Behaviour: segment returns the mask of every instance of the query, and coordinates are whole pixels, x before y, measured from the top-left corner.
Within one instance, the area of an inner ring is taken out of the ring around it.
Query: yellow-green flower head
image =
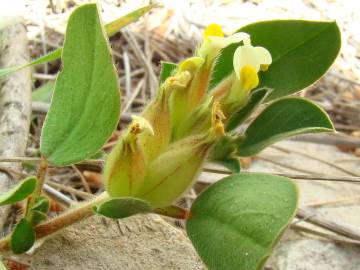
[[[198,55],[206,60],[208,64],[212,64],[213,61],[222,49],[234,43],[238,43],[242,41],[249,40],[250,36],[247,33],[239,32],[227,37],[224,37],[224,34],[221,28],[218,24],[210,24],[204,31],[203,35],[204,39],[203,43],[198,50]]]

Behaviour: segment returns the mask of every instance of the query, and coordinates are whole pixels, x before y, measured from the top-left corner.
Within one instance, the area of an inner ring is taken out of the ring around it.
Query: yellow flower
[[[234,43],[238,43],[242,41],[245,43],[246,40],[249,40],[250,36],[246,33],[239,32],[232,35],[228,37],[224,37],[224,34],[220,26],[216,24],[210,24],[204,31],[203,38],[204,36],[204,40],[197,52],[199,56],[205,59],[208,65],[211,65],[216,57],[222,49]]]
[[[222,29],[220,25],[213,23],[215,24],[210,24],[204,31],[204,35],[203,33],[204,38],[207,38],[213,36],[224,37],[224,34]]]
[[[262,47],[257,46],[255,47],[251,45],[250,39],[244,39],[244,46],[239,46],[236,50],[233,57],[233,65],[235,73],[238,79],[242,81],[241,77],[246,76],[251,78],[251,80],[247,79],[243,79],[244,83],[245,81],[246,86],[254,85],[256,80],[258,82],[257,74],[259,70],[266,70],[271,63],[272,59],[271,55],[268,50]],[[255,86],[257,86],[257,82]],[[249,82],[252,81],[252,83]]]
[[[234,73],[226,79],[222,83],[218,88],[214,90],[214,96],[218,98],[223,95],[222,101],[221,99],[222,108],[226,116],[229,117],[235,112],[247,104],[250,95],[250,91],[254,89],[258,86],[259,82],[258,74],[259,70],[266,70],[273,60],[268,50],[262,47],[252,47],[250,39],[243,39],[244,45],[238,47],[234,52],[233,61]]]

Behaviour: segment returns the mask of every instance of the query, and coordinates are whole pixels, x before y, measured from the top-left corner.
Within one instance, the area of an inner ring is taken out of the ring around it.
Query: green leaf
[[[307,133],[327,132],[334,131],[334,128],[332,123],[325,111],[315,104],[306,99],[298,98],[284,98],[274,102],[264,109],[245,131],[245,138],[239,143],[238,150],[238,154],[241,156],[250,156],[257,153],[269,145],[288,137],[300,134]]]
[[[30,195],[32,194],[36,187],[36,185],[37,181],[35,177],[28,177],[12,188],[8,191],[0,195],[0,206],[11,204],[13,204],[17,202],[25,199]]]
[[[48,217],[47,214],[44,213],[40,211],[36,210],[30,210],[31,212],[31,223],[34,227],[35,226],[44,221],[47,220]]]
[[[25,252],[29,250],[33,245],[35,241],[35,232],[33,226],[24,218],[19,221],[19,222],[14,229],[11,236],[10,243],[11,248],[15,255],[16,254],[20,254]]]
[[[211,160],[222,160],[227,158],[234,154],[236,152],[237,146],[240,142],[242,140],[242,136],[241,136],[226,134],[225,136],[218,140],[212,148],[211,152],[209,156]]]
[[[146,6],[145,6],[138,9],[132,12],[131,12],[126,15],[115,20],[105,25],[106,32],[108,36],[112,36],[113,35],[121,29],[130,24],[136,21],[141,17],[152,9],[160,6],[157,4],[151,4]]]
[[[229,170],[233,173],[239,173],[241,170],[240,162],[238,158],[234,157],[229,157],[221,160],[211,160],[214,162],[223,166]]]
[[[275,20],[273,21],[264,21],[248,25],[239,29],[238,31],[250,34],[252,45],[265,47],[272,55],[273,61],[268,70],[264,72],[260,72],[260,87],[266,86],[275,90],[267,97],[267,101],[271,100],[297,92],[317,81],[328,69],[336,58],[340,49],[341,43],[341,38],[339,28],[335,22],[306,21],[298,20]],[[224,49],[215,67],[211,86],[214,86],[231,73],[233,69],[232,62],[233,53],[237,47],[237,43],[232,45]]]
[[[11,74],[12,73],[20,70],[24,68],[52,61],[60,58],[62,49],[60,48],[46,55],[40,57],[34,60],[29,63],[26,63],[22,65],[12,67],[1,69],[0,70],[0,77]]]
[[[55,85],[55,82],[53,81],[49,81],[43,85],[32,92],[32,101],[47,102],[49,102],[51,98],[52,93]]]
[[[151,205],[147,202],[140,199],[128,197],[122,197],[120,198],[114,198],[107,201],[94,208],[94,212],[98,214],[109,218],[118,219],[129,217],[136,214],[143,213],[148,213],[152,212]]]
[[[50,207],[50,203],[48,199],[47,198],[43,196],[40,196],[35,199],[35,203],[31,210],[39,211],[43,213],[48,213]]]
[[[150,4],[152,5],[145,6],[134,11],[126,15],[111,22],[104,27],[106,31],[108,36],[112,36],[120,29],[138,20],[142,16],[153,8],[159,6],[156,4]],[[27,67],[44,63],[52,61],[61,58],[62,48],[60,48],[50,53],[40,57],[28,63],[18,66],[0,69],[0,77],[7,75]]]
[[[243,45],[242,41],[241,43],[237,43],[231,44],[227,47],[222,50],[215,63],[213,66],[213,68],[210,81],[209,83],[208,90],[212,89],[219,84],[219,83],[233,72],[233,57],[234,53],[238,46]]]
[[[240,168],[240,163],[238,158],[233,156],[236,152],[237,148],[237,146],[242,138],[241,136],[236,136],[226,135],[216,142],[214,146],[212,148],[209,156],[209,160],[216,163],[221,165],[228,169],[234,173],[236,173],[240,172],[241,166]]]
[[[43,127],[40,146],[41,152],[53,165],[60,166],[72,164],[83,160],[97,152],[108,139],[118,123],[120,108],[120,98],[119,85],[115,68],[113,64],[107,39],[102,28],[96,4],[86,4],[76,9],[70,16],[66,33],[62,55],[63,69],[59,74],[56,81],[52,102]]]
[[[99,159],[106,160],[107,153],[105,151],[101,150],[100,150],[93,155],[88,158],[90,159]]]
[[[177,68],[177,65],[175,63],[167,62],[163,62],[162,60],[161,65],[160,82],[160,84],[164,82],[170,75],[171,77],[172,72]]]
[[[265,262],[282,233],[294,216],[297,207],[298,193],[295,184],[287,178],[265,174],[243,173],[227,177],[206,189],[194,202],[191,209],[191,216],[186,225],[187,232],[198,253],[210,270],[251,270],[260,269]]]
[[[233,114],[229,119],[226,124],[226,130],[227,132],[232,130],[236,128],[248,118],[263,101],[266,97],[272,90],[267,88],[262,88],[254,91],[251,94],[250,100],[246,106],[239,111]]]

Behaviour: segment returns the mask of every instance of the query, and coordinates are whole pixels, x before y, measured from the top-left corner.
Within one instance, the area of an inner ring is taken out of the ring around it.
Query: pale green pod
[[[153,134],[152,128],[147,121],[139,117],[132,116],[134,119],[128,128],[126,132],[113,149],[109,155],[106,161],[103,176],[103,178],[106,190],[110,196],[115,197],[131,196],[136,193],[139,188],[142,184],[142,182],[146,173],[146,169],[147,165],[143,150],[138,140],[138,135],[146,133]]]
[[[211,147],[218,138],[224,135],[224,129],[221,120],[215,115],[212,116],[212,126],[207,132],[187,137],[172,144],[162,154],[149,164],[147,172],[142,186],[139,190],[136,196],[151,203],[155,207],[161,207],[170,205],[190,187],[196,178],[202,167],[202,165]]]
[[[196,135],[184,139],[174,143],[163,153],[159,157],[149,164],[148,171],[141,188],[136,196],[151,203],[155,207],[161,207],[170,205],[173,202],[189,188],[199,172],[207,154],[213,142],[209,141],[204,142],[204,135]]]
[[[212,109],[214,102],[212,96],[207,96],[203,102],[183,121],[179,125],[173,135],[173,140],[176,141],[180,139],[190,135],[202,133],[208,130],[211,126],[211,115]]]

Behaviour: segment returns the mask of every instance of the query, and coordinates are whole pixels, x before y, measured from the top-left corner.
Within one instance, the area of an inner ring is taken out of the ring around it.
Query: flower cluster
[[[134,117],[132,122],[108,157],[103,176],[107,192],[113,197],[131,196],[147,200],[155,207],[167,206],[180,196],[190,187],[200,170],[209,150],[220,137],[224,136],[224,124],[229,117],[248,103],[251,91],[259,85],[258,71],[266,71],[272,60],[270,53],[264,47],[252,47],[250,37],[247,33],[237,33],[225,38],[220,26],[213,24],[205,28],[203,41],[198,49],[195,56],[182,61],[172,75],[165,80],[160,86],[156,97],[145,109],[140,117]],[[233,72],[213,89],[208,90],[212,72],[218,57],[223,49],[234,43],[239,44],[233,56]]]

